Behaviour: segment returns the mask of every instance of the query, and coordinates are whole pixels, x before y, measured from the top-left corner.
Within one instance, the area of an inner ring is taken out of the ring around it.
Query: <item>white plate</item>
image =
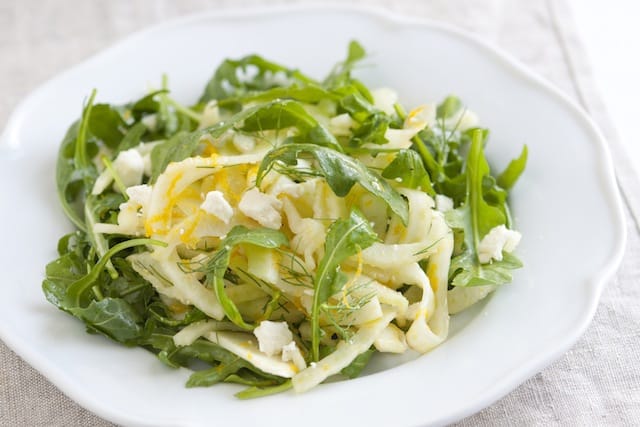
[[[49,81],[26,99],[14,113],[3,136],[0,159],[2,297],[0,301],[0,338],[74,400],[101,416],[123,425],[204,426],[224,420],[236,426],[259,423],[264,426],[347,424],[378,425],[415,425],[448,423],[482,409],[546,366],[574,343],[591,320],[601,291],[621,260],[625,235],[620,201],[605,143],[591,121],[566,97],[502,53],[471,36],[442,25],[393,16],[386,12],[347,8],[304,7],[198,15],[164,24],[137,34]],[[372,53],[359,75],[370,86],[386,85],[397,89],[407,107],[439,99],[450,93],[458,94],[493,132],[487,154],[491,162],[501,168],[527,143],[530,149],[529,165],[512,196],[517,226],[525,236],[518,251],[527,266],[517,274],[512,285],[502,287],[489,301],[454,322],[455,331],[447,342],[424,357],[356,380],[323,385],[301,396],[288,393],[246,402],[233,398],[237,386],[224,384],[210,388],[184,389],[187,370],[171,371],[144,350],[124,348],[98,336],[86,335],[80,322],[47,304],[40,289],[44,265],[55,257],[56,239],[71,228],[56,200],[54,169],[57,147],[68,125],[79,115],[83,98],[96,86],[100,101],[125,102],[143,94],[149,84],[158,84],[162,72],[169,74],[176,98],[194,102],[219,60],[255,52],[322,77],[344,53],[349,40],[356,38]]]

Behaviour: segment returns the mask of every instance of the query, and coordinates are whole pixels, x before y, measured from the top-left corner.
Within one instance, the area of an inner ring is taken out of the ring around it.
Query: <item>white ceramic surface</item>
[[[198,15],[164,24],[138,33],[49,81],[26,98],[13,114],[0,142],[0,235],[4,243],[0,247],[0,338],[68,395],[102,417],[124,425],[199,426],[219,424],[276,426],[303,425],[437,425],[457,420],[487,406],[553,361],[574,343],[591,320],[602,289],[615,272],[623,252],[625,233],[621,205],[606,144],[592,122],[566,97],[502,53],[467,34],[442,25],[394,16],[387,12],[347,8],[298,7]],[[519,153],[522,144],[529,144],[529,166],[512,195],[517,228],[525,235],[518,252],[525,264],[511,285],[502,287],[495,295],[462,318],[454,318],[454,332],[446,343],[419,359],[351,381],[323,385],[303,395],[287,393],[251,401],[239,401],[232,396],[239,387],[226,384],[200,389],[184,389],[188,370],[171,371],[144,350],[123,348],[99,336],[86,335],[80,322],[47,304],[40,289],[45,264],[55,257],[56,239],[71,228],[58,205],[53,176],[57,147],[68,125],[79,115],[84,97],[95,87],[100,101],[119,103],[140,96],[166,72],[175,96],[183,102],[194,102],[217,64],[223,59],[255,52],[320,77],[344,54],[349,39],[357,39],[372,53],[358,74],[369,86],[384,85],[398,89],[403,103],[410,107],[454,93],[460,96],[492,131],[487,157],[499,169]]]

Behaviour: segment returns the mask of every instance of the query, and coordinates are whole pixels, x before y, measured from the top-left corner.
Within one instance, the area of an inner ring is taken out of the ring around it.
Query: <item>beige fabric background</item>
[[[640,234],[627,207],[629,235],[626,255],[618,274],[607,286],[592,324],[576,345],[559,360],[489,408],[460,422],[462,426],[509,425],[640,425],[640,262]],[[0,0],[0,126],[4,126],[11,111],[26,94],[50,77],[138,29],[184,14],[205,10],[294,2],[259,0],[252,1],[204,0],[169,1],[121,0],[18,1]],[[633,211],[638,212],[640,185],[610,124],[592,81],[588,64],[574,30],[571,14],[564,1],[448,0],[399,0],[391,2],[378,1],[350,3],[379,5],[400,13],[440,20],[460,26],[475,33],[508,51],[575,99],[598,121],[609,140],[616,164],[619,182]],[[0,426],[107,426],[112,425],[78,406],[0,342]],[[0,280],[0,287],[11,285]]]

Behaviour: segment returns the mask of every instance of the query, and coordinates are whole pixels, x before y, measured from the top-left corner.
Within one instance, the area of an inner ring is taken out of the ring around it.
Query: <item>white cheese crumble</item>
[[[144,161],[140,153],[135,149],[129,149],[119,153],[113,164],[113,168],[120,178],[125,187],[129,187],[140,184],[142,181],[144,170]]]
[[[141,154],[134,148],[120,152],[112,164],[114,172],[119,176],[124,186],[129,187],[140,184],[142,180],[145,168],[144,160]],[[91,194],[97,195],[102,193],[114,180],[112,173],[106,168],[96,180]]]
[[[259,326],[255,328],[253,332],[258,340],[259,348],[260,351],[270,356],[280,354],[285,346],[289,344],[293,341],[293,336],[288,327],[286,322],[275,322],[266,320],[261,322]]]
[[[436,194],[435,199],[436,209],[441,212],[446,212],[451,210],[454,208],[454,204],[452,199],[444,195]]]
[[[282,202],[277,198],[271,195],[263,193],[256,188],[252,189],[244,193],[238,206],[239,210],[248,217],[255,220],[261,225],[268,228],[276,229],[280,229],[282,222],[282,218],[280,212],[282,208]]]
[[[499,261],[503,259],[502,252],[512,252],[520,242],[521,238],[521,234],[514,230],[509,230],[502,224],[491,229],[484,237],[481,241],[478,247],[478,258],[481,263],[488,263],[493,259]]]
[[[233,209],[226,199],[224,197],[223,193],[219,191],[211,191],[206,194],[205,201],[200,205],[200,209],[216,217],[226,224],[228,224],[233,216]]]

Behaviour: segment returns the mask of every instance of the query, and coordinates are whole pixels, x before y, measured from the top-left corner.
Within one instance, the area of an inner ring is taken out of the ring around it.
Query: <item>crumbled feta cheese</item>
[[[282,208],[282,202],[277,198],[271,195],[260,192],[257,188],[254,188],[244,193],[239,203],[238,207],[246,216],[255,220],[262,226],[274,229],[279,229],[282,224],[282,220],[280,212]]]
[[[450,198],[444,195],[436,194],[435,199],[436,209],[441,212],[446,212],[452,210],[454,207],[453,200]]]
[[[139,152],[135,149],[129,149],[119,153],[113,164],[113,168],[120,178],[125,187],[129,187],[140,184],[142,181],[144,170],[144,161]]]
[[[229,223],[233,215],[233,209],[226,199],[224,197],[223,193],[219,191],[209,191],[206,196],[204,202],[200,205],[200,209],[218,218],[226,224]]]
[[[270,356],[280,354],[285,346],[292,342],[293,336],[290,330],[289,330],[286,322],[275,322],[266,320],[261,322],[259,326],[255,328],[253,332],[258,340],[259,348],[260,351]]]
[[[134,202],[143,207],[147,206],[150,202],[152,193],[152,187],[148,185],[144,184],[145,185],[135,185],[127,188],[126,193],[129,198],[129,202]]]
[[[144,116],[141,120],[141,121],[151,132],[155,131],[157,126],[157,115],[155,114],[151,114]]]
[[[252,151],[255,147],[256,143],[254,138],[246,135],[240,134],[234,134],[232,142],[235,148],[242,153],[246,153]]]
[[[387,114],[392,115],[395,113],[394,105],[398,100],[398,94],[394,90],[387,88],[379,88],[371,91],[374,101],[374,106],[382,111]]]
[[[503,260],[502,252],[513,252],[520,241],[521,237],[520,233],[514,230],[509,230],[502,224],[491,229],[489,233],[487,233],[481,241],[478,247],[478,258],[481,263],[487,263],[494,259],[498,261]]]
[[[260,71],[257,66],[251,64],[244,67],[238,67],[236,70],[236,75],[238,80],[242,83],[250,82],[253,81]]]
[[[143,158],[139,152],[134,148],[120,152],[112,164],[113,169],[120,178],[125,187],[129,187],[140,184],[142,181],[145,165]],[[97,178],[92,189],[92,195],[100,195],[114,180],[112,173],[106,168]]]
[[[289,344],[285,345],[282,349],[282,360],[286,362],[290,361],[294,363],[294,364],[298,370],[302,370],[306,368],[306,363],[302,354],[300,350],[297,346],[295,341],[291,341]]]

